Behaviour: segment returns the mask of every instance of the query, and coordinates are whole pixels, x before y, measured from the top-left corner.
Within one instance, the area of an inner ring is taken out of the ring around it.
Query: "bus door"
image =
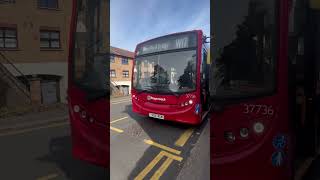
[[[317,144],[316,145],[316,151],[318,151],[320,144],[320,119],[319,121],[320,113],[320,109],[319,111],[320,103],[320,2],[318,1],[313,1],[317,3],[311,4],[313,3],[310,4],[311,8],[312,21],[313,27],[313,35],[309,38],[313,39],[313,54],[313,58],[315,61],[315,68],[316,66],[315,73],[315,89],[314,93],[315,97],[314,99],[315,107],[315,115],[316,125],[315,140]]]
[[[293,84],[294,82],[295,97],[290,97],[295,100],[295,107],[292,109],[294,122],[294,133],[296,141],[295,146],[296,159],[302,158],[308,156],[316,155],[319,144],[319,120],[317,117],[317,82],[319,78],[319,70],[318,66],[319,56],[317,56],[317,45],[318,43],[316,30],[317,32],[315,17],[310,9],[303,6],[303,1],[298,0],[295,7],[296,15],[294,22],[296,24],[293,33],[293,37],[289,38],[294,47],[292,46],[290,60],[293,69],[289,70],[294,77]]]
[[[315,18],[311,9],[308,9],[307,12],[306,28],[305,33],[306,31],[304,46],[305,46],[304,50],[305,72],[305,79],[306,109],[306,121],[305,125],[307,132],[306,134],[308,138],[307,142],[311,142],[310,147],[309,145],[308,151],[310,155],[314,155],[317,153],[318,145],[318,128],[319,124],[316,112],[316,88],[315,90],[316,84],[316,80],[318,79],[317,74],[316,64],[320,59],[317,59],[316,54],[316,39],[317,34],[315,33],[316,29],[316,23]]]

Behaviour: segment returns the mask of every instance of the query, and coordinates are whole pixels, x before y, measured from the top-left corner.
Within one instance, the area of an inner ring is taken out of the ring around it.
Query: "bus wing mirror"
[[[210,43],[214,38],[213,34],[212,36],[209,37],[205,36],[204,35],[203,42],[206,43]]]

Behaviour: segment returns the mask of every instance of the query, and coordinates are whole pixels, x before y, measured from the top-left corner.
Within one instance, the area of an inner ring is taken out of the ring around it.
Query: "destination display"
[[[137,55],[141,55],[159,52],[163,51],[174,50],[179,49],[196,47],[197,43],[197,37],[196,33],[186,33],[182,34],[172,35],[164,37],[149,41],[138,46],[137,51]]]

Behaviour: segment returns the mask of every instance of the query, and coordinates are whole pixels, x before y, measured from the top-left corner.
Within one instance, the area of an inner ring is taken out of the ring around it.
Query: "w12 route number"
[[[261,105],[248,104],[244,104],[244,109],[243,113],[247,114],[252,113],[260,114],[265,115],[273,115],[274,113],[274,111],[273,106]]]

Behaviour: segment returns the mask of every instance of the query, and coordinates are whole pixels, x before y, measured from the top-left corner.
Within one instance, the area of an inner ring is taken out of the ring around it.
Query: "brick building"
[[[33,103],[42,104],[48,104],[66,101],[67,77],[67,68],[69,29],[71,18],[72,0],[25,0],[21,1],[11,0],[0,0],[0,73],[20,79],[20,82],[13,83],[20,89],[25,88]],[[6,99],[12,99],[12,95]],[[22,79],[27,79],[27,81],[22,81]],[[7,81],[2,79],[3,82]]]
[[[110,50],[111,55],[110,60],[110,79],[112,84],[119,88],[120,91],[125,95],[126,95],[130,94],[131,88],[131,80],[133,63],[134,53],[126,50],[114,47],[111,47]]]

